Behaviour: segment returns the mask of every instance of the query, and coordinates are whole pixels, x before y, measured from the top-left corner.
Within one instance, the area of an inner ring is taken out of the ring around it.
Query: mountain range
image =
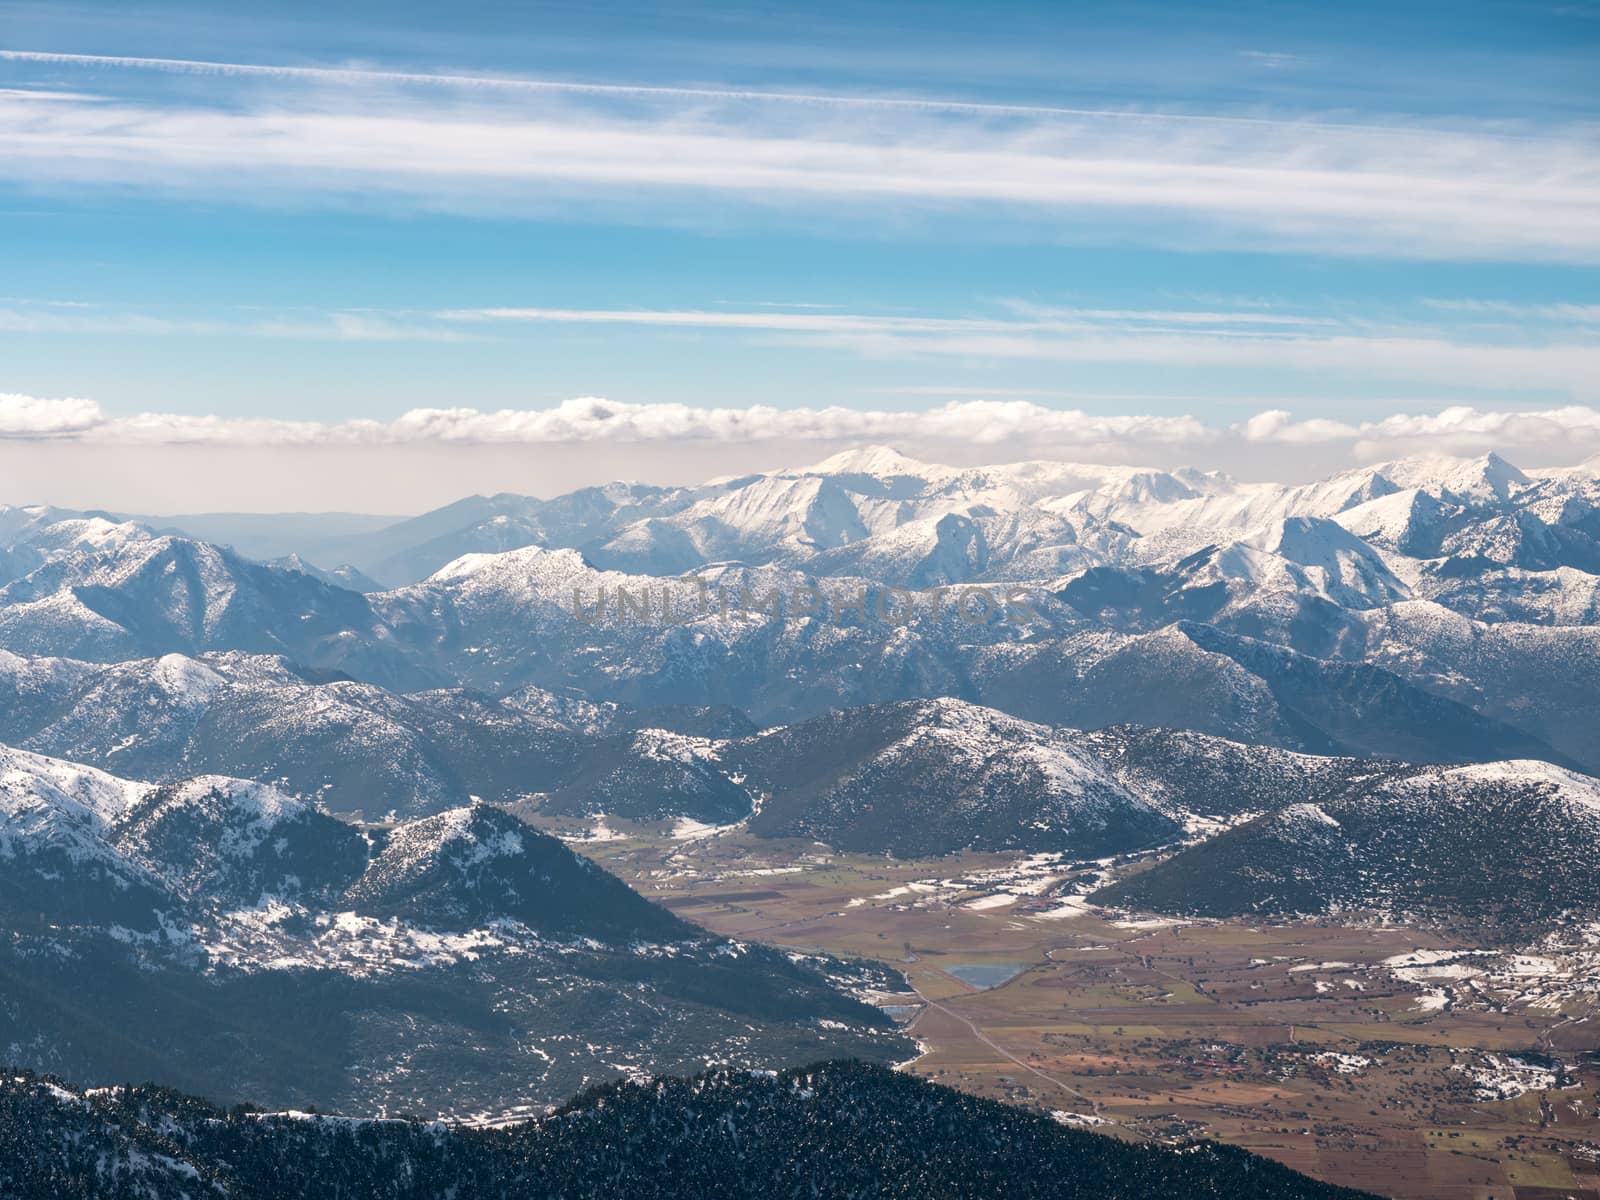
[[[1042,462],[947,468],[870,446],[809,465],[679,487],[615,482],[552,498],[480,496],[404,520],[346,514],[144,516],[32,506],[0,510],[0,1061],[93,1085],[87,1092],[24,1072],[0,1081],[0,1139],[34,1137],[41,1151],[7,1184],[17,1193],[181,1195],[199,1179],[237,1195],[270,1194],[264,1163],[354,1195],[531,1189],[586,1196],[644,1177],[821,1195],[853,1194],[895,1155],[910,1194],[964,1194],[1002,1179],[1013,1194],[1336,1195],[1236,1152],[1202,1146],[1181,1157],[1095,1138],[883,1072],[916,1048],[872,1000],[907,992],[896,970],[716,937],[658,906],[521,819],[690,821],[846,853],[913,858],[974,851],[1116,861],[1090,903],[1180,916],[1407,921],[1507,945],[1600,918],[1600,471],[1522,470],[1499,457],[1406,459],[1297,484],[1241,482],[1217,473]],[[533,1115],[600,1084],[561,1112],[498,1133],[408,1121],[327,1119],[219,1109],[170,1091],[103,1086],[143,1077],[227,1103],[485,1120]],[[843,1056],[862,1063],[767,1074]]]
[[[1600,669],[1600,482],[1592,468],[1526,473],[1499,458],[1403,460],[1296,486],[1239,483],[1218,474],[1040,463],[961,469],[918,463],[885,450],[863,450],[805,467],[681,488],[611,485],[545,501],[505,496],[471,501],[381,529],[338,533],[339,559],[325,545],[264,543],[259,519],[243,541],[300,557],[269,564],[169,530],[175,526],[36,508],[0,512],[0,645],[20,654],[104,662],[233,651],[282,656],[299,667],[403,691],[469,687],[498,700],[530,687],[600,704],[730,706],[764,725],[817,716],[842,705],[956,696],[1042,723],[1083,727],[1130,723],[1185,728],[1308,752],[1445,762],[1530,757],[1600,771],[1593,678]],[[354,592],[346,561],[390,590]],[[379,564],[421,554],[405,572]],[[218,537],[228,522],[190,520]],[[283,528],[309,539],[301,518]]]

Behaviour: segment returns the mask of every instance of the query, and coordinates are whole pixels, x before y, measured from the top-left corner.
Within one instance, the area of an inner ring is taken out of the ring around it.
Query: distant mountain
[[[1600,690],[1593,686],[1600,673],[1600,626],[1542,626],[1513,622],[1497,623],[1467,618],[1429,602],[1411,602],[1358,614],[1335,642],[1321,646],[1321,653],[1337,661],[1392,670],[1425,691],[1470,709],[1494,723],[1529,735],[1552,750],[1504,751],[1494,756],[1473,751],[1471,742],[1461,743],[1449,754],[1410,753],[1409,757],[1423,762],[1459,756],[1469,760],[1521,755],[1569,761],[1592,773],[1600,773],[1600,740],[1593,736],[1600,723]]]
[[[1208,624],[1184,621],[1145,635],[1101,635],[1034,644],[997,660],[977,689],[986,703],[1033,719],[1088,728],[1111,724],[1139,724],[1191,729],[1240,741],[1322,754],[1419,760],[1468,761],[1518,756],[1562,758],[1548,743],[1504,721],[1483,716],[1466,703],[1443,696],[1381,666],[1299,653],[1264,640],[1230,634]]]
[[[301,555],[311,560],[337,562],[341,559],[325,554],[326,546],[387,528],[398,520],[395,516],[339,512],[294,512],[270,513],[217,512],[168,515],[121,515],[117,519],[136,523],[159,534],[224,545],[251,559],[264,560]]]
[[[47,506],[0,506],[0,586],[19,579],[57,557],[88,551],[111,549],[130,541],[143,540],[153,535],[148,528],[133,522],[125,522],[104,513],[79,512]]]
[[[27,749],[133,776],[175,781],[199,774],[235,776],[273,784],[347,812],[414,816],[466,805],[474,796],[497,803],[530,799],[548,813],[601,813],[649,820],[682,817],[718,823],[743,819],[763,792],[771,796],[756,832],[811,829],[805,836],[863,838],[874,850],[900,846],[904,828],[943,851],[967,846],[1094,847],[1110,837],[1121,849],[1172,830],[1146,816],[1123,829],[1093,832],[1066,813],[1075,802],[1058,769],[1069,759],[1107,760],[1115,778],[1094,781],[1090,793],[1162,796],[1161,809],[1181,822],[1194,813],[1229,815],[1258,792],[1338,774],[1339,762],[1165,730],[1082,732],[1033,724],[953,700],[908,702],[852,710],[760,734],[744,715],[728,707],[675,705],[641,709],[588,703],[526,688],[501,702],[454,690],[397,695],[351,680],[325,680],[278,657],[231,654],[137,660],[111,665],[0,654],[0,737]],[[870,786],[906,797],[901,808],[873,802],[879,826],[855,828],[862,815],[816,813],[823,781],[834,800]],[[1266,727],[1267,736],[1324,751],[1331,739]],[[1040,796],[1067,807],[1037,815]],[[1263,727],[1224,725],[1224,732],[1261,734]],[[1169,669],[1163,703],[1172,703],[1176,673]],[[1203,699],[1217,692],[1197,685],[1185,695]],[[1145,701],[1130,711],[1150,715],[1155,703]],[[918,805],[938,809],[933,820],[919,814]],[[1192,707],[1187,723],[1205,723]],[[1271,806],[1251,798],[1253,812]]]
[[[595,566],[637,574],[675,574],[724,560],[785,565],[824,575],[857,575],[902,585],[1042,577],[1125,559],[1134,538],[1142,561],[1164,546],[1174,561],[1203,546],[1259,541],[1259,531],[1294,521],[1333,522],[1406,492],[1433,505],[1435,536],[1394,540],[1383,551],[1425,558],[1441,554],[1440,538],[1451,529],[1470,540],[1472,525],[1522,513],[1563,539],[1562,562],[1592,561],[1593,534],[1571,519],[1573,502],[1593,513],[1595,497],[1565,476],[1532,477],[1493,455],[1478,460],[1416,459],[1357,470],[1306,485],[1240,484],[1220,474],[1061,463],[1023,463],[963,469],[920,463],[886,447],[864,447],[811,465],[671,490],[616,483],[546,500],[514,495],[474,497],[379,530],[305,541],[295,547],[308,562],[348,561],[390,587],[415,583],[465,553],[498,552],[530,546],[579,549]],[[1533,512],[1559,492],[1569,509],[1553,526]],[[216,541],[233,526],[200,521],[182,529]],[[272,558],[287,552],[274,540]]]
[[[1497,928],[1516,938],[1564,919],[1592,920],[1600,914],[1600,781],[1539,762],[1504,762],[1451,768],[1394,766],[1327,787],[1199,844],[1096,894],[1103,902],[1206,915],[1383,914],[1393,918]]]
[[[676,744],[748,736],[756,727],[737,710],[724,706],[669,705],[645,709],[577,702],[527,688],[503,701],[454,689],[402,694],[295,666],[281,657],[229,653],[190,658],[179,654],[112,664],[0,654],[0,741],[118,773],[161,781],[215,773],[271,783],[299,796],[318,797],[338,811],[371,817],[421,815],[465,805],[475,798],[505,804],[545,792],[570,797],[588,809],[590,793],[617,803],[609,810],[625,816],[631,797],[660,796],[671,784]],[[714,789],[736,799],[731,803],[708,794],[698,806],[691,795],[655,808],[708,820],[737,820],[750,806],[744,791],[722,779]]]
[[[83,1091],[50,1078],[8,1072],[0,1084],[0,1191],[22,1200],[189,1200],[200,1186],[243,1200],[322,1194],[350,1200],[430,1200],[442,1196],[558,1196],[573,1200],[649,1195],[657,1200],[744,1200],[758,1196],[806,1196],[821,1200],[966,1196],[1013,1200],[1071,1195],[1076,1200],[1185,1196],[1256,1200],[1357,1200],[1366,1194],[1319,1182],[1249,1152],[1206,1142],[1176,1149],[1123,1142],[877,1067],[839,1062],[781,1072],[712,1071],[690,1079],[659,1079],[613,1085],[584,1094],[552,1116],[494,1131],[401,1119],[379,1120],[223,1108],[153,1085]]]
[[[70,547],[0,589],[0,646],[20,652],[112,661],[169,653],[192,654],[220,648],[282,654],[313,667],[335,659],[380,682],[421,685],[430,678],[402,657],[384,649],[388,635],[364,597],[299,571],[261,565],[219,546],[172,537],[137,537],[130,535],[103,544]]]
[[[44,509],[8,510],[12,580],[0,587],[0,645],[23,653],[107,660],[231,650],[278,654],[311,669],[396,689],[469,687],[494,699],[531,690],[632,709],[727,706],[766,724],[809,718],[839,707],[952,695],[1050,725],[1167,725],[1315,753],[1438,761],[1539,757],[1600,771],[1593,675],[1600,662],[1600,483],[1589,470],[1522,472],[1501,458],[1404,460],[1299,485],[1241,484],[1220,474],[1050,463],[950,469],[867,447],[817,464],[672,490],[617,484],[543,501],[508,495],[470,500],[362,537],[366,555],[303,556],[303,564],[419,557],[434,573],[388,592],[359,595],[304,570],[257,565],[216,547]]]
[[[353,826],[264,785],[214,776],[158,785],[136,783],[58,760],[0,748],[0,973],[7,981],[3,1029],[14,1061],[95,1081],[155,1076],[220,1098],[257,1095],[275,1104],[364,1105],[463,1114],[553,1103],[589,1084],[640,1071],[694,1069],[708,1060],[750,1065],[796,1063],[838,1053],[885,1061],[905,1056],[910,1045],[885,1016],[828,980],[896,991],[901,982],[883,968],[823,960],[828,976],[780,952],[711,936],[646,900],[565,846],[495,807],[475,805],[392,826]]]
[[[580,489],[549,500],[512,494],[470,497],[416,517],[388,524],[381,528],[309,544],[305,555],[313,561],[348,561],[389,588],[418,582],[464,554],[507,551],[529,546],[560,549],[601,545],[627,523],[669,513],[692,500],[684,490],[622,483]]]
[[[286,556],[270,560],[265,565],[286,570],[296,571],[336,587],[364,593],[381,591],[384,587],[350,564],[341,564],[329,569],[322,569],[306,561],[297,552]]]
[[[1391,759],[1301,753],[1184,730],[1122,725],[1087,731],[1028,722],[967,702],[946,698],[856,707],[742,737],[717,740],[648,729],[598,737],[584,756],[584,767],[568,784],[528,801],[544,813],[605,815],[647,820],[684,817],[718,823],[744,820],[756,836],[816,840],[846,851],[916,856],[974,849],[1104,855],[1149,848],[1192,834],[1206,834],[1291,804],[1341,797],[1353,786],[1411,769]]]
[[[171,781],[205,773],[255,779],[366,817],[431,814],[481,799],[503,803],[529,800],[547,812],[728,823],[764,807],[752,828],[773,836],[812,836],[847,847],[921,854],[961,848],[1127,849],[1171,836],[1171,823],[1265,811],[1273,788],[1292,787],[1302,798],[1377,759],[1562,758],[1554,748],[1376,668],[1308,657],[1196,624],[1149,635],[1049,642],[1010,650],[997,677],[957,685],[1044,720],[1038,724],[947,698],[860,707],[759,733],[736,708],[677,704],[638,708],[524,688],[500,701],[456,689],[403,694],[293,666],[280,657],[227,654],[101,664],[0,654],[0,740],[129,776]],[[1595,704],[1580,662],[1546,670],[1541,684],[1572,707],[1563,719],[1575,745],[1583,745],[1582,704]],[[1089,819],[1063,762],[1090,763],[1086,796],[1154,802],[1159,811]],[[1155,721],[1219,736],[1150,729],[1079,733],[1056,722],[1088,726]],[[841,650],[820,640],[785,649],[798,671],[802,650],[817,645],[816,686],[834,677],[823,666]],[[724,679],[765,662],[759,656],[743,666],[723,659]],[[934,674],[914,685],[936,691],[948,677]]]

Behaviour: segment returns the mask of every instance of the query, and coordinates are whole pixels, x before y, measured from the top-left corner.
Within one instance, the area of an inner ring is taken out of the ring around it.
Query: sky
[[[1407,453],[1499,451],[1535,467],[1600,456],[1600,2],[1156,3],[495,4],[204,2],[0,3],[0,500],[162,511],[320,509],[411,512],[475,491],[550,493],[616,476],[671,482],[820,458],[846,444],[877,441],[953,463],[1040,456],[1222,467],[1251,478],[1298,476]]]

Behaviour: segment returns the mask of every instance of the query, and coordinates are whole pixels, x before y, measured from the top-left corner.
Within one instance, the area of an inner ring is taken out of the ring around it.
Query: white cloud
[[[1285,410],[1264,411],[1233,428],[1247,442],[1266,445],[1347,447],[1353,457],[1366,461],[1422,453],[1476,454],[1494,450],[1509,454],[1526,449],[1543,458],[1574,462],[1600,449],[1600,408],[1572,406],[1534,411],[1494,411],[1454,405],[1435,413],[1397,414],[1374,421],[1351,423],[1319,418],[1296,420]]]
[[[44,399],[13,393],[0,393],[0,438],[36,437],[83,433],[104,425],[107,419],[99,405],[92,401],[72,398]]]
[[[850,213],[873,205],[897,221],[913,212],[999,206],[1082,231],[1107,226],[1159,243],[1219,238],[1255,248],[1310,248],[1320,252],[1579,260],[1600,259],[1600,174],[1593,130],[1481,124],[1408,128],[1371,124],[1058,109],[853,96],[798,96],[719,89],[654,89],[353,71],[24,54],[25,58],[215,75],[218,104],[59,100],[44,104],[0,93],[0,162],[8,179],[61,188],[119,185],[226,195],[248,201],[293,196],[336,204],[402,203],[461,211],[523,212],[599,202],[663,220],[694,219],[710,193],[762,215],[823,205]]]
[[[771,311],[739,312],[692,310],[603,310],[505,307],[449,310],[435,314],[442,320],[461,322],[522,322],[619,325],[737,330],[817,334],[920,334],[947,335],[1002,332],[1043,328],[1039,323],[977,318],[950,318]]]
[[[925,412],[633,405],[589,398],[537,410],[486,411],[464,408],[413,410],[391,421],[291,422],[156,413],[112,418],[88,401],[0,398],[0,502],[44,502],[148,512],[331,510],[406,513],[449,502],[471,492],[517,491],[547,496],[616,478],[685,485],[823,457],[863,443],[887,443],[924,460],[972,466],[1034,458],[1225,470],[1248,479],[1305,480],[1348,467],[1421,453],[1499,451],[1525,467],[1568,466],[1587,458],[1600,467],[1600,409],[1572,407],[1520,412],[1458,408],[1355,422],[1270,411],[1229,426],[1182,415],[1109,415],[1051,409],[1016,398],[951,402]]]
[[[413,409],[388,422],[359,420],[330,423],[161,413],[112,418],[91,400],[41,398],[0,394],[0,439],[47,437],[99,446],[207,445],[225,447],[339,448],[617,445],[658,446],[665,455],[684,444],[737,445],[880,442],[1022,448],[1030,446],[1070,447],[1123,460],[1170,464],[1194,453],[1227,446],[1322,447],[1364,457],[1384,457],[1431,447],[1463,452],[1530,448],[1545,456],[1567,454],[1573,461],[1600,450],[1600,409],[1578,405],[1532,411],[1498,411],[1459,406],[1432,413],[1398,414],[1373,421],[1349,422],[1317,417],[1297,419],[1286,410],[1268,410],[1233,425],[1208,424],[1194,415],[1104,414],[1047,407],[1022,398],[955,400],[921,411],[844,408],[700,407],[681,404],[634,404],[583,396],[546,408],[487,411],[464,407]]]

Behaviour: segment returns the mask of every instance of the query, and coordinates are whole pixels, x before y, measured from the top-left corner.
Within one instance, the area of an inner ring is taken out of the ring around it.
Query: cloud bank
[[[1362,457],[1385,457],[1431,450],[1473,454],[1493,449],[1533,451],[1542,457],[1566,454],[1572,462],[1600,451],[1600,409],[1576,405],[1528,411],[1495,411],[1461,406],[1358,423],[1318,417],[1299,419],[1286,410],[1269,410],[1232,424],[1210,424],[1194,415],[1104,414],[1049,407],[1021,398],[956,400],[928,409],[728,407],[627,403],[593,397],[578,397],[546,408],[487,411],[466,407],[412,409],[389,421],[318,422],[163,413],[111,416],[92,400],[0,394],[0,438],[106,446],[349,447],[655,445],[666,453],[683,442],[733,446],[809,443],[893,442],[906,445],[948,444],[1014,450],[1032,444],[1164,465],[1221,446],[1324,448]]]

